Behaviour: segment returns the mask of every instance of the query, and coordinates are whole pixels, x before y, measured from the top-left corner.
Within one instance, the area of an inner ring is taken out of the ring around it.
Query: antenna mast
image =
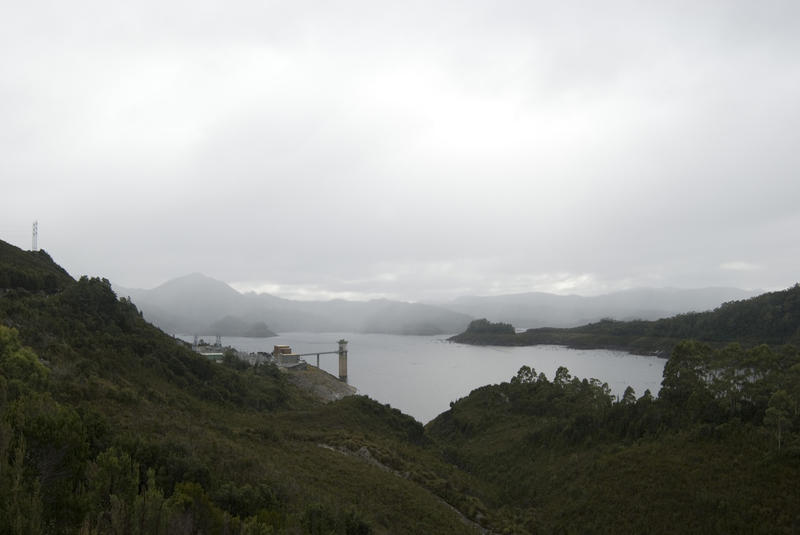
[[[34,221],[32,227],[32,251],[38,251],[38,221]]]

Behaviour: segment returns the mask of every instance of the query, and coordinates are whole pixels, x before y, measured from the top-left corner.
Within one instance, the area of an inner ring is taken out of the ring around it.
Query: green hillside
[[[659,398],[646,391],[638,400],[631,389],[618,401],[600,381],[574,378],[562,367],[551,381],[526,366],[508,383],[482,387],[457,402],[426,426],[430,436],[442,446],[449,461],[492,486],[484,501],[491,510],[506,511],[514,533],[795,533],[800,525],[800,386],[800,354],[793,347],[774,352],[764,345],[747,351],[736,344],[720,351],[694,342],[681,342],[666,365]]]
[[[289,384],[274,366],[251,367],[243,371],[208,361],[144,321],[130,301],[117,299],[106,280],[85,278],[74,282],[43,253],[26,253],[4,243],[0,263],[7,272],[0,302],[0,496],[0,533],[473,533],[449,503],[475,516],[483,510],[469,477],[442,461],[418,421],[360,395],[324,406]]]
[[[624,321],[606,320],[574,328],[538,328],[515,334],[508,324],[495,324],[482,320],[475,320],[465,332],[450,338],[455,342],[480,345],[510,345],[515,346],[549,344],[562,345],[577,348],[604,348],[625,350],[639,353],[668,355],[670,351],[681,339],[694,339],[710,343],[717,346],[735,342],[750,346],[766,343],[771,345],[800,344],[800,283],[786,290],[768,293],[750,299],[726,303],[712,311],[697,313],[688,313],[654,321]]]
[[[800,524],[800,355],[796,348],[759,345],[716,348],[697,342],[678,343],[667,362],[660,396],[629,391],[618,401],[601,381],[573,378],[563,367],[550,379],[525,366],[510,382],[476,389],[425,427],[407,415],[360,395],[325,405],[291,384],[275,366],[250,367],[230,359],[214,364],[148,323],[130,300],[117,298],[106,279],[72,279],[44,253],[29,253],[0,243],[0,534],[213,534],[520,533],[794,533]],[[793,309],[775,297],[772,320],[763,324],[763,340],[774,343],[773,333],[790,332]],[[476,327],[484,336],[513,336],[511,326],[479,322]],[[762,334],[752,329],[747,338],[754,343]]]
[[[32,291],[45,291],[51,293],[64,288],[73,281],[67,272],[53,262],[49,255],[44,251],[26,252],[12,245],[0,240],[0,290],[11,288],[22,288]]]

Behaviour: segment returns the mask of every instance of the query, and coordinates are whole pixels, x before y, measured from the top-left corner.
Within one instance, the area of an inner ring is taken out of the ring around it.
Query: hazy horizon
[[[784,288],[771,289],[712,286],[692,288],[682,288],[669,286],[657,287],[648,287],[641,286],[637,287],[624,288],[606,292],[591,294],[584,294],[572,292],[565,293],[536,291],[515,293],[479,294],[459,295],[453,298],[438,301],[427,299],[407,302],[427,304],[446,304],[462,298],[479,298],[510,297],[522,295],[539,293],[564,297],[599,297],[619,293],[654,290],[683,292],[688,291],[713,290],[739,290],[743,292],[755,292],[760,293],[786,289]],[[269,295],[286,299],[301,301],[319,301],[342,300],[365,302],[377,299],[388,299],[384,297],[353,298],[341,297],[319,298],[303,294],[295,295],[279,295],[267,292],[238,287],[234,284],[214,278],[201,272],[194,272],[176,277],[147,288],[125,287],[111,281],[116,288],[131,290],[141,290],[148,291],[153,290],[177,280],[198,276],[224,283],[241,294]]]
[[[389,298],[406,301],[442,302],[462,295],[501,295],[535,291],[593,296],[634,287],[784,289],[796,283],[800,256],[800,151],[796,150],[800,119],[800,34],[795,30],[800,4],[786,1],[635,4],[628,2],[526,2],[284,3],[197,1],[191,7],[148,0],[126,5],[83,0],[70,3],[6,5],[0,18],[0,177],[0,238],[28,250],[33,222],[39,221],[39,244],[73,275],[100,275],[125,288],[148,288],[197,270],[240,289],[305,300]]]

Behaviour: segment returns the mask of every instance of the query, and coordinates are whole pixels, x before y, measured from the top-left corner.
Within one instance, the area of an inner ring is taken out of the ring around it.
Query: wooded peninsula
[[[560,345],[581,349],[614,349],[639,354],[668,357],[673,348],[682,340],[698,340],[716,347],[735,342],[748,346],[764,344],[779,346],[787,344],[800,345],[800,283],[785,290],[768,293],[749,299],[725,303],[712,311],[687,313],[653,321],[618,321],[609,319],[573,328],[536,328],[517,333],[512,325],[483,319],[472,321],[465,332],[449,338],[454,342],[478,345],[519,346],[538,345]]]

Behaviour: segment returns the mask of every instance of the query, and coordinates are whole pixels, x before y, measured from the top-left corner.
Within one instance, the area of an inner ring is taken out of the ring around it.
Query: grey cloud
[[[9,6],[0,25],[0,174],[6,194],[0,200],[0,237],[27,247],[32,219],[41,220],[40,243],[75,274],[103,274],[123,286],[150,287],[178,275],[196,271],[251,287],[271,287],[291,294],[387,296],[410,299],[541,289],[590,293],[638,285],[778,287],[795,283],[800,163],[795,140],[800,124],[800,76],[795,2],[611,3],[604,4],[524,2],[285,3],[141,2],[123,5],[101,2]],[[758,270],[724,269],[734,261],[763,267]]]

